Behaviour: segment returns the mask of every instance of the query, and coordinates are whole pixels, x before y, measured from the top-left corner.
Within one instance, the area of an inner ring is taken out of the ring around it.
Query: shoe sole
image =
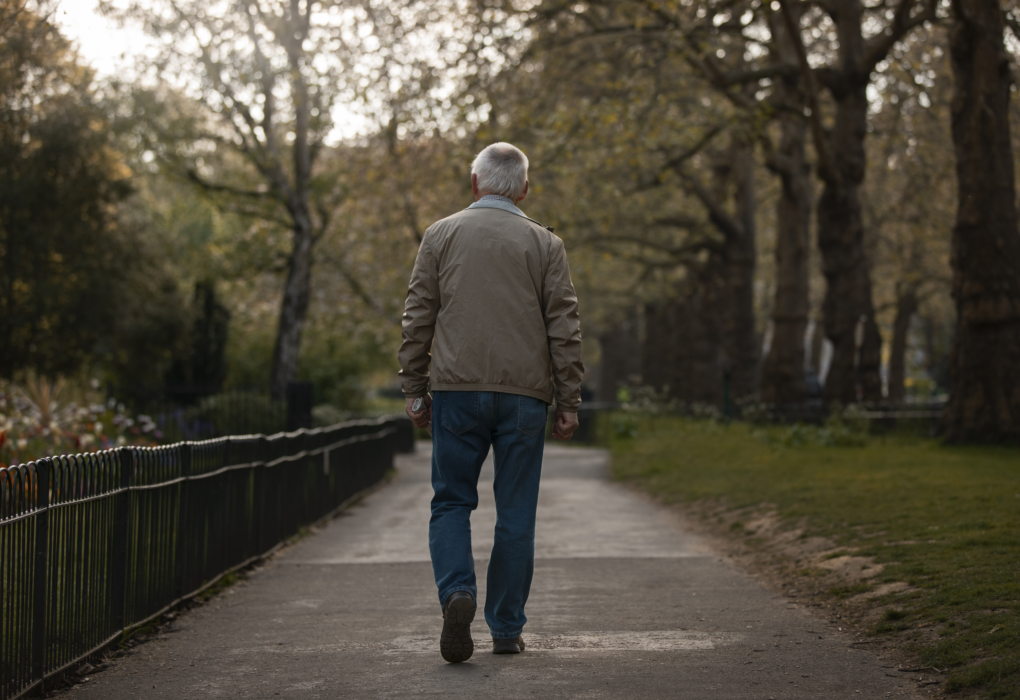
[[[506,640],[512,643],[509,644],[494,644],[493,651],[492,653],[496,655],[503,655],[518,654],[524,652],[524,646],[523,642],[519,644],[514,640]]]
[[[476,610],[476,606],[470,598],[457,598],[448,605],[444,615],[444,622],[440,645],[441,655],[444,660],[451,663],[459,663],[467,660],[473,655],[473,642],[470,632],[470,625],[473,620]]]

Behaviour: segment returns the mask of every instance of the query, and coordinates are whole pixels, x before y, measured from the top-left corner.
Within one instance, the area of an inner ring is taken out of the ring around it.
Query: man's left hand
[[[417,413],[412,413],[412,408],[415,398],[405,398],[405,411],[417,428],[426,429],[431,436],[432,404],[432,397],[427,394],[422,397],[424,404],[421,410]]]
[[[577,413],[557,410],[555,413],[555,418],[553,426],[552,435],[556,439],[565,441],[570,440],[575,430],[579,427],[579,423]]]

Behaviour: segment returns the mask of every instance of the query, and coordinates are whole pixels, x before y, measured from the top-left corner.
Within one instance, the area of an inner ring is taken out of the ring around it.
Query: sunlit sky
[[[143,54],[150,42],[138,26],[127,26],[120,28],[116,22],[100,15],[97,9],[98,0],[59,0],[55,18],[64,35],[77,43],[84,62],[96,69],[101,77],[107,77],[132,67],[134,63],[134,57]]]
[[[116,75],[129,76],[133,71],[139,56],[143,56],[154,45],[138,24],[127,24],[121,27],[117,21],[104,17],[98,10],[98,0],[60,0],[54,17],[63,34],[77,44],[82,60],[96,70],[100,79]],[[334,143],[342,139],[356,137],[368,129],[370,124],[363,118],[340,105],[335,108],[333,114],[336,126],[326,141]]]

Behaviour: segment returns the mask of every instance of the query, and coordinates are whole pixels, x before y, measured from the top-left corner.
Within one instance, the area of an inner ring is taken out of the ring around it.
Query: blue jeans
[[[497,513],[494,544],[488,566],[485,618],[494,639],[514,639],[520,634],[527,619],[524,612],[533,576],[535,525],[548,405],[539,399],[500,392],[436,391],[432,407],[433,452],[432,461],[433,494],[429,532],[430,552],[441,606],[452,592],[466,591],[478,600],[471,543],[470,514],[478,505],[477,485],[481,467],[492,445],[495,465],[494,491]]]

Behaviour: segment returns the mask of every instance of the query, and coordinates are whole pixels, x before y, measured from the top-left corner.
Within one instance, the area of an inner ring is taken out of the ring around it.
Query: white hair
[[[527,181],[528,167],[528,159],[522,151],[509,143],[499,142],[488,146],[479,153],[474,160],[471,167],[472,174],[477,175],[477,184],[480,191],[503,196],[516,200],[523,195]]]

